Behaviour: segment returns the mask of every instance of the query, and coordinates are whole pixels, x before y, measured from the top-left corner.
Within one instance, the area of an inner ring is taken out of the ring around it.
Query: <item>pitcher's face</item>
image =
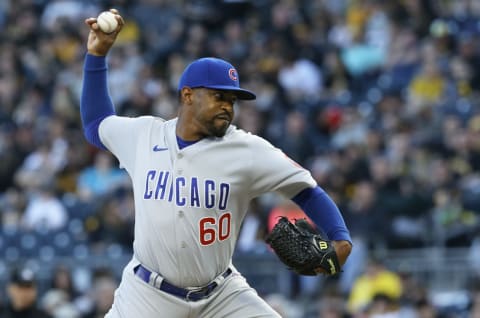
[[[230,91],[219,90],[203,88],[193,89],[193,105],[194,117],[198,122],[203,130],[202,133],[206,136],[223,137],[234,118],[234,105],[237,100],[235,93]]]

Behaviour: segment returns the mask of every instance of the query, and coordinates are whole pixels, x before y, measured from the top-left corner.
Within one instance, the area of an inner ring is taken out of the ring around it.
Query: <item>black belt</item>
[[[172,295],[188,301],[196,301],[207,298],[219,284],[220,281],[228,277],[232,272],[231,268],[229,268],[215,280],[207,285],[206,286],[193,289],[186,289],[178,287],[168,282],[164,279],[158,274],[150,271],[140,264],[134,268],[134,272],[136,276],[137,276],[145,282],[155,287],[156,288]],[[159,281],[157,284],[157,280]]]

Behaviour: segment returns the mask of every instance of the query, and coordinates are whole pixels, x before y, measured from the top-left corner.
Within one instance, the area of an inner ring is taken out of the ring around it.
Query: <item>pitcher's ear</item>
[[[192,102],[193,91],[190,87],[184,86],[179,92],[179,100],[181,104],[191,104]]]

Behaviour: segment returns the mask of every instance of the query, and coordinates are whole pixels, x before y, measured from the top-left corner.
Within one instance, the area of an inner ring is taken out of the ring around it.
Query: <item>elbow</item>
[[[106,148],[103,144],[100,139],[99,132],[99,127],[100,121],[97,120],[85,126],[84,127],[83,133],[85,138],[88,142],[94,146],[98,147],[99,149],[106,150]]]

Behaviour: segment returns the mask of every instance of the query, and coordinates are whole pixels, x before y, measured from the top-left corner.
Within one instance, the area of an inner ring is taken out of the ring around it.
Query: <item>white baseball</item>
[[[98,17],[97,18],[97,23],[99,27],[103,32],[108,34],[109,33],[113,32],[117,27],[118,26],[118,22],[113,13],[108,11],[103,11],[105,12],[100,13]]]

